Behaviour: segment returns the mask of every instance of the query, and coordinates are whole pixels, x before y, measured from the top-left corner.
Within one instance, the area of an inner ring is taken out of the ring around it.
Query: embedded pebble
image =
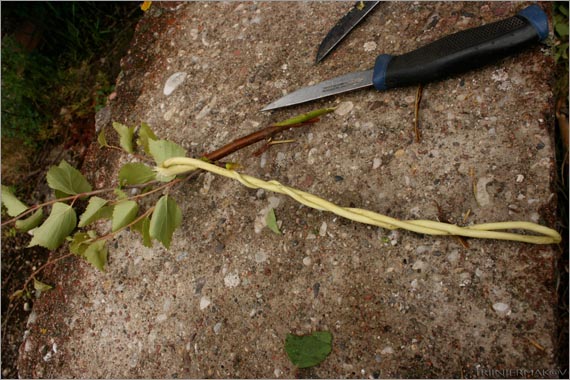
[[[418,287],[418,281],[419,280],[415,279],[411,282],[411,286],[414,290],[415,289]]]
[[[364,44],[364,49],[366,52],[370,52],[376,50],[377,46],[377,43],[373,41],[369,41]]]
[[[169,121],[171,120],[173,116],[177,111],[176,107],[174,107],[166,112],[163,116],[163,117],[165,121]]]
[[[459,285],[461,287],[469,286],[467,285],[471,284],[471,274],[467,272],[464,272],[459,275],[460,280]]]
[[[44,356],[43,355],[43,359],[45,362],[49,362],[47,361],[51,360],[52,356],[53,356],[51,351],[49,352]]]
[[[353,102],[349,101],[348,101],[340,103],[340,104],[334,112],[336,114],[340,116],[342,116],[346,115],[352,110],[354,106]]]
[[[400,235],[400,232],[396,230],[392,231],[391,231],[388,236],[391,245],[394,246],[398,244],[398,239]]]
[[[319,236],[323,237],[326,236],[327,227],[327,223],[325,222],[323,222],[319,230]]]
[[[282,375],[282,371],[278,368],[277,368],[274,370],[274,374],[276,378],[278,378]]]
[[[425,262],[421,260],[418,260],[413,264],[412,269],[420,272],[424,272],[428,269],[429,265]]]
[[[459,259],[459,252],[458,250],[454,250],[447,255],[447,260],[451,263],[453,264],[454,263]]]
[[[34,311],[32,311],[29,315],[26,325],[28,327],[36,322],[38,316],[36,312]]]
[[[267,152],[265,152],[261,155],[260,160],[260,167],[263,168],[266,166],[267,162]]]
[[[508,304],[502,303],[498,302],[500,303],[496,303],[492,306],[496,313],[501,316],[505,316],[510,314],[510,307]]]
[[[430,247],[422,245],[420,246],[418,246],[415,251],[416,251],[417,254],[420,255],[427,253],[430,251]]]
[[[204,178],[203,187],[199,190],[200,194],[204,195],[208,194],[209,191],[211,186],[212,180],[214,179],[214,175],[208,172],[206,174],[205,172]]]
[[[519,173],[516,177],[516,182],[518,183],[522,183],[524,180],[524,175],[520,174]]]
[[[188,257],[189,253],[187,252],[182,252],[176,256],[176,261],[180,262],[181,261],[187,257]]]
[[[222,327],[222,323],[220,322],[219,322],[214,325],[213,330],[216,335],[220,333]]]
[[[173,93],[173,92],[179,85],[183,83],[188,73],[184,72],[177,72],[169,77],[166,82],[163,91],[164,95],[168,96]]]
[[[311,258],[307,256],[308,257],[303,258],[303,264],[306,266],[310,266],[312,262]]]
[[[316,156],[318,151],[317,148],[312,148],[308,153],[308,160],[307,162],[311,165],[315,163],[316,161]]]
[[[267,253],[263,252],[257,252],[254,257],[255,262],[258,263],[262,263],[266,261],[267,259]]]
[[[479,268],[476,268],[475,273],[475,274],[478,278],[482,278],[484,276],[484,272]]]
[[[25,352],[30,352],[33,348],[33,344],[31,340],[32,339],[27,339],[25,343],[24,348]]]
[[[237,287],[240,283],[240,279],[238,274],[236,273],[230,273],[224,277],[224,283],[226,287],[232,288]]]
[[[373,169],[376,169],[380,167],[382,163],[382,160],[379,158],[374,158],[373,163]]]
[[[203,310],[207,308],[211,303],[210,299],[208,297],[204,296],[200,299],[200,310]]]
[[[157,316],[156,321],[159,323],[166,321],[167,317],[167,315],[165,314],[161,314]]]
[[[394,352],[393,348],[389,346],[388,346],[383,349],[382,349],[381,353],[382,355],[393,354]]]
[[[478,179],[476,187],[476,192],[475,196],[478,204],[482,207],[489,205],[491,202],[491,198],[486,188],[489,183],[493,181],[493,177],[483,177]]]
[[[503,68],[496,70],[492,73],[491,77],[493,81],[499,82],[506,81],[508,78],[509,77],[507,73]]]
[[[196,115],[195,119],[198,120],[202,119],[208,115],[217,102],[217,98],[218,97],[214,96],[209,103],[202,108],[200,112]]]

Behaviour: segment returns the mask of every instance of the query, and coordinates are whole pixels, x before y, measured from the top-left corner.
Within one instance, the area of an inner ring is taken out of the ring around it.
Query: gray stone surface
[[[166,378],[313,377],[346,378],[397,377],[491,377],[486,369],[553,369],[556,363],[555,280],[555,247],[496,241],[469,240],[467,249],[455,238],[428,237],[408,232],[390,232],[303,207],[286,197],[248,189],[236,182],[206,174],[171,191],[183,211],[183,224],[168,251],[156,242],[153,249],[144,248],[137,233],[121,232],[110,244],[108,270],[103,274],[80,260],[66,260],[45,275],[57,288],[35,303],[18,365],[21,377]],[[342,105],[340,110],[308,128],[282,134],[296,143],[274,146],[260,157],[251,156],[257,147],[246,148],[229,158],[243,165],[243,172],[312,192],[341,205],[363,207],[398,218],[437,219],[442,212],[454,224],[526,220],[553,226],[555,202],[551,187],[553,173],[551,61],[546,47],[537,46],[491,66],[425,86],[420,116],[421,142],[414,142],[413,126],[415,87],[387,91],[363,90],[267,114],[257,111],[269,102],[297,88],[355,70],[368,69],[379,53],[401,54],[447,34],[510,16],[524,7],[525,3],[404,2],[383,4],[321,64],[314,65],[315,50],[330,27],[348,10],[349,3],[155,3],[140,23],[117,85],[117,97],[110,103],[111,120],[133,125],[148,122],[160,137],[178,142],[194,157],[274,122],[317,108]],[[286,333],[302,334],[325,329],[333,333],[333,351],[319,367],[298,371],[283,351]],[[84,171],[97,187],[116,185],[118,168],[130,159],[115,152],[101,152],[94,143]],[[256,227],[256,218],[272,203],[284,235]],[[181,82],[165,91],[166,80],[178,72],[187,73]],[[472,188],[477,185],[484,199],[476,199]]]

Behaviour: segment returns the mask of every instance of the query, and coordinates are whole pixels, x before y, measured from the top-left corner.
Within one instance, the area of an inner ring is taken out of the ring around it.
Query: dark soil
[[[74,167],[81,168],[90,144],[95,140],[95,115],[96,99],[93,99],[88,108],[58,116],[52,125],[63,125],[58,134],[45,141],[36,148],[23,148],[21,141],[2,137],[2,184],[17,187],[17,196],[27,204],[38,204],[50,199],[52,193],[45,180],[45,175],[50,166],[58,164],[63,158]],[[18,378],[17,363],[19,349],[23,339],[27,321],[34,303],[33,284],[28,286],[32,298],[11,299],[11,295],[22,288],[33,273],[50,259],[62,254],[39,247],[27,248],[32,236],[28,234],[16,234],[12,224],[1,228],[1,275],[2,281],[1,304],[2,327],[1,344],[1,378]],[[125,2],[125,19],[121,20],[124,34],[114,36],[109,45],[100,50],[104,52],[89,60],[90,74],[85,77],[86,82],[78,85],[95,86],[97,72],[102,73],[113,82],[121,70],[120,60],[125,54],[130,45],[130,39],[142,12],[137,11],[138,3],[131,2],[129,7]],[[36,27],[33,21],[23,21],[10,16],[19,6],[22,10],[30,4],[23,3],[10,3],[10,9],[2,9],[2,37],[13,34],[26,50],[47,54],[42,43],[47,31]],[[37,279],[49,283],[49,279],[57,270],[61,270],[61,264],[47,267],[37,275]],[[17,167],[7,169],[6,163],[17,162]],[[10,218],[3,214],[2,222]],[[30,28],[35,32],[30,36]],[[69,99],[73,103],[78,99]]]

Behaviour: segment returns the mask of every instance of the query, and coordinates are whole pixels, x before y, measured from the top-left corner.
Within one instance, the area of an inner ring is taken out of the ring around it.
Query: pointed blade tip
[[[267,105],[259,111],[263,112],[270,111],[274,109],[279,108],[272,105],[274,104],[272,103]]]

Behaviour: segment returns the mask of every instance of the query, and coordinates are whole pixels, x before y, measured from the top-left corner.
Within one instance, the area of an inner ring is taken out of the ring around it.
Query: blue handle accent
[[[523,17],[530,22],[537,32],[541,41],[547,38],[549,32],[548,23],[548,18],[544,11],[537,5],[532,5],[527,7],[518,13],[519,16]]]
[[[376,89],[380,91],[386,90],[388,88],[386,84],[386,73],[389,63],[394,56],[386,54],[380,54],[376,59],[374,68],[373,73],[373,84]]]

